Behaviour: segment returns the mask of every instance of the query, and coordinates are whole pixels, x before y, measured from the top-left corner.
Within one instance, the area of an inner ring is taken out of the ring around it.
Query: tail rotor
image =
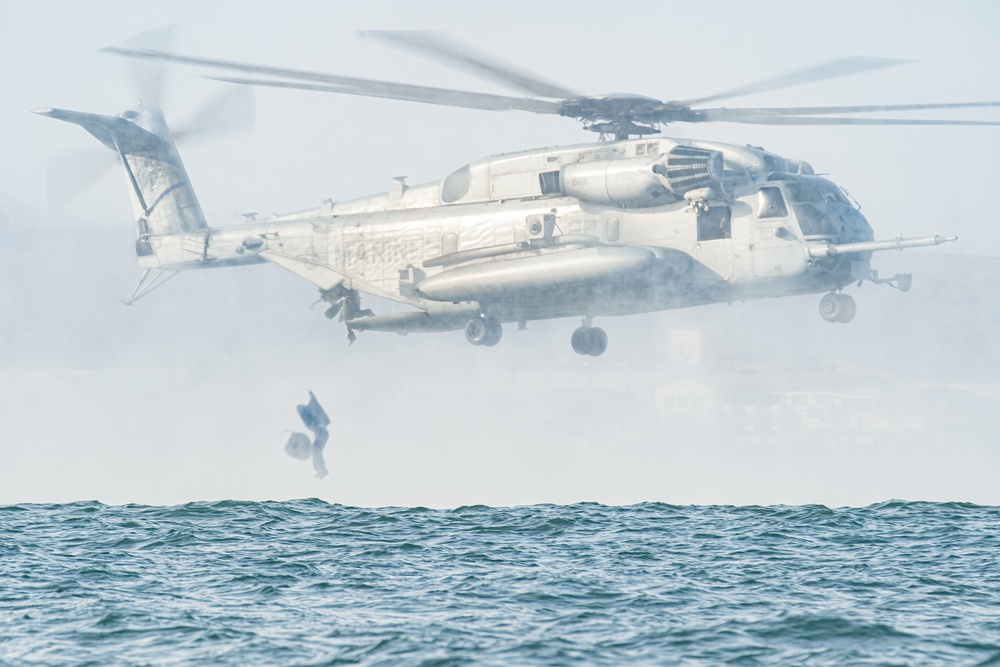
[[[256,110],[255,96],[253,87],[233,85],[227,87],[180,123],[171,123],[172,137],[178,144],[187,145],[229,134],[245,132],[254,129]],[[95,148],[58,153],[49,159],[47,181],[48,201],[51,210],[64,211],[98,181],[107,175],[121,161],[115,153]],[[165,64],[161,61],[145,59],[123,59],[136,93],[139,106],[148,110],[160,110],[164,102]],[[175,31],[174,26],[164,26],[138,34],[122,44],[130,48],[167,49],[173,45]]]

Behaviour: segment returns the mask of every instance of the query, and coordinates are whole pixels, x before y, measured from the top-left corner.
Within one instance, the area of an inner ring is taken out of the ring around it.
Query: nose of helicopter
[[[857,207],[847,202],[827,202],[794,203],[793,207],[802,232],[805,238],[813,240],[823,239],[837,243],[853,243],[873,240],[873,233],[871,225]]]
[[[874,240],[874,232],[866,217],[856,208],[852,206],[847,207],[840,205],[831,212],[836,220],[839,231],[840,243],[847,243],[864,242]]]

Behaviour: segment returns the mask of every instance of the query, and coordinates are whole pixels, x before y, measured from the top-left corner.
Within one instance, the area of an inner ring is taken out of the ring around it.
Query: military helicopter
[[[567,317],[582,319],[570,338],[573,350],[582,355],[601,356],[609,340],[594,318],[751,299],[823,292],[819,314],[829,322],[848,323],[856,316],[856,302],[843,288],[866,280],[909,290],[909,273],[881,279],[869,264],[874,251],[936,245],[956,239],[945,235],[876,241],[871,226],[844,189],[814,172],[810,164],[756,147],[658,136],[664,124],[715,122],[790,125],[998,125],[993,121],[853,117],[855,113],[1000,106],[1000,102],[776,108],[707,108],[707,103],[890,66],[901,61],[859,57],[837,60],[706,97],[669,102],[634,94],[584,96],[485,55],[440,34],[424,32],[365,32],[366,36],[456,65],[530,94],[521,98],[366,79],[190,56],[150,48],[114,47],[106,50],[127,57],[212,68],[211,78],[242,84],[378,97],[494,111],[511,110],[571,117],[601,136],[597,142],[491,156],[468,163],[437,182],[411,186],[396,178],[385,192],[341,202],[328,201],[308,210],[221,228],[208,226],[160,108],[141,104],[114,117],[49,108],[35,112],[80,125],[118,154],[126,176],[137,229],[135,249],[143,274],[126,303],[132,303],[181,270],[263,263],[277,265],[317,285],[328,318],[344,322],[350,343],[359,331],[407,333],[463,330],[472,345],[496,346],[506,324]],[[381,315],[361,306],[362,295],[377,295],[402,307]]]

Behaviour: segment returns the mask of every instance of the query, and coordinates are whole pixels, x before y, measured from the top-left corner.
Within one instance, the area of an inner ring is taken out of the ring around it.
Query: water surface
[[[564,506],[363,509],[306,501],[196,503],[173,507],[107,506],[97,503],[0,507],[0,663],[4,665],[637,665],[1000,665],[1000,508],[948,503],[889,502],[864,508],[673,506],[653,503],[617,508],[588,503]]]

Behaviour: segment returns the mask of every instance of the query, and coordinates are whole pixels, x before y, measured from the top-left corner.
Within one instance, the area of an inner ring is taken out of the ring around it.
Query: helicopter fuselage
[[[656,138],[538,150],[490,158],[467,165],[439,182],[409,188],[398,178],[385,193],[229,228],[148,238],[152,248],[143,265],[160,268],[186,268],[270,260],[339,296],[349,290],[374,294],[413,306],[430,317],[345,314],[352,328],[406,332],[461,328],[473,310],[507,323],[570,316],[622,315],[710,303],[836,290],[870,273],[868,252],[821,258],[810,257],[809,243],[847,244],[873,240],[870,226],[841,189],[828,180],[811,175],[811,167],[755,148]]]

